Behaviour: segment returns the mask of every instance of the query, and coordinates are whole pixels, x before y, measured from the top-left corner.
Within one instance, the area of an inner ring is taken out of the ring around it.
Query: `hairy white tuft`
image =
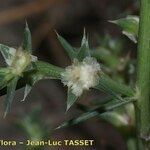
[[[73,94],[74,94],[79,97],[83,92],[85,90],[89,90],[89,88],[96,86],[98,83],[99,74],[101,70],[100,65],[96,60],[95,58],[91,57],[87,57],[81,62],[80,62],[77,60],[76,59],[74,60],[72,65],[67,67],[63,73],[61,75],[63,84],[67,86],[69,87],[67,88],[71,88]]]

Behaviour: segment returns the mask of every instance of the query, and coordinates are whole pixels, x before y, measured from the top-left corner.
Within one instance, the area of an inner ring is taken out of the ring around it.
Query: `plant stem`
[[[37,74],[43,76],[43,79],[47,78],[52,79],[56,79],[60,80],[61,78],[61,74],[64,70],[64,68],[61,68],[45,62],[39,61],[38,61],[34,63],[34,69],[28,72],[28,71],[24,73],[24,75],[22,79],[18,84],[17,89],[24,87],[26,85],[27,81],[31,81],[31,82],[35,80]],[[119,83],[111,79],[111,78],[104,74],[102,74],[100,78],[100,82],[103,87],[105,87],[105,91],[106,89],[108,93],[109,92],[112,91],[112,92],[120,94],[124,96],[131,97],[132,97],[134,93],[133,89],[123,84],[119,84]],[[5,95],[6,93],[6,88],[4,88],[0,90],[0,96]],[[101,86],[97,87],[94,88],[98,89],[101,89]]]
[[[149,149],[149,140],[148,140],[150,137],[150,0],[141,0],[140,17],[139,36],[138,43],[138,81],[137,83],[139,91],[139,95],[138,99],[135,103],[136,119],[137,130],[138,144],[138,149],[141,150],[145,150]]]
[[[24,72],[23,76],[22,77],[19,81],[17,85],[17,88],[15,89],[19,89],[23,87],[28,83],[32,84],[32,83],[36,82],[36,79],[38,82],[38,76],[41,76],[43,80],[44,79],[59,79],[60,81],[61,77],[61,72],[65,71],[64,70],[64,69],[53,65],[45,62],[39,61],[38,61],[34,63],[34,68],[35,69]],[[5,95],[7,93],[7,89],[5,86],[4,88],[0,90],[0,96]]]

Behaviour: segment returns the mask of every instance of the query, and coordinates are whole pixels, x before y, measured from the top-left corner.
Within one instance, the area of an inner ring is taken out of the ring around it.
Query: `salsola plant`
[[[27,24],[25,28],[22,45],[17,49],[1,44],[0,45],[0,50],[3,56],[7,66],[0,68],[0,87],[2,94],[6,94],[5,101],[5,105],[4,118],[9,111],[17,88],[25,87],[24,96],[22,100],[24,100],[31,90],[35,83],[43,79],[56,79],[61,80],[64,85],[68,87],[66,110],[67,111],[76,103],[79,109],[86,111],[81,116],[72,119],[61,124],[57,129],[80,123],[81,122],[96,116],[106,120],[117,126],[123,125],[129,128],[129,122],[126,121],[123,115],[115,112],[116,109],[125,107],[128,104],[133,104],[134,108],[131,108],[131,112],[135,111],[135,117],[132,112],[128,114],[135,119],[135,123],[131,124],[136,128],[137,144],[137,149],[142,150],[149,149],[150,133],[150,58],[150,29],[149,31],[150,23],[150,0],[142,0],[141,5],[140,18],[137,16],[129,16],[110,22],[118,25],[123,29],[122,33],[134,42],[138,44],[138,58],[137,81],[134,87],[120,83],[111,79],[103,69],[103,64],[100,64],[97,59],[97,54],[93,52],[89,46],[88,39],[85,32],[82,39],[80,48],[72,47],[64,38],[57,34],[58,39],[71,60],[72,64],[65,68],[61,68],[48,63],[47,62],[39,61],[37,57],[32,54],[32,47],[31,34]],[[83,105],[77,104],[77,99],[80,99],[84,92],[88,92],[91,88],[106,92],[109,96],[109,100],[99,104],[95,109],[91,109]]]

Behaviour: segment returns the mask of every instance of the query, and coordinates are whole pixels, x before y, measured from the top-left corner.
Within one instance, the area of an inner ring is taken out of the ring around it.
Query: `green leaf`
[[[98,90],[102,91],[112,96],[112,97],[116,97],[117,98],[119,96],[117,92],[116,94],[113,90],[114,89],[109,88],[105,83],[105,82],[100,81],[98,85],[95,87],[94,88]]]
[[[28,26],[27,22],[26,21],[26,26],[24,30],[23,41],[23,45],[22,43],[23,50],[30,51],[28,52],[32,53],[32,40],[31,33]]]
[[[77,55],[74,48],[61,36],[56,32],[58,39],[66,52],[71,60],[75,59],[77,56]]]
[[[81,61],[86,57],[90,56],[89,44],[88,40],[86,36],[85,29],[84,31],[83,38],[82,39],[81,46],[78,53],[77,58],[80,62]]]
[[[13,77],[13,73],[12,75],[9,69],[10,68],[0,68],[0,89],[1,89],[7,86],[7,84]]]
[[[108,106],[110,105],[105,106],[107,105],[96,107],[98,108],[95,108],[84,113],[78,117],[76,118],[70,119],[70,120],[63,123],[55,129],[58,129],[71,126],[75,125],[87,120],[97,116],[102,116],[100,115],[106,112],[112,111],[117,108],[127,104],[133,102],[133,100],[129,100],[127,101],[119,102],[113,105]],[[88,110],[88,108],[86,109]]]
[[[104,74],[101,74],[99,80],[99,84],[93,88],[96,88],[94,89],[102,90],[107,93],[111,95],[117,96],[115,95],[121,95],[131,97],[135,94],[134,93],[133,89],[132,89],[129,87],[123,84],[117,82],[111,79],[111,78]]]
[[[7,92],[5,100],[5,107],[4,118],[5,118],[7,114],[10,110],[13,99],[15,95],[15,92],[18,80],[19,80],[19,79],[18,75],[17,77],[13,77],[15,78],[11,80],[7,86]]]
[[[4,58],[7,65],[10,66],[13,60],[13,58],[16,52],[16,49],[15,49],[11,47],[5,46],[7,45],[0,44],[0,51],[2,54],[2,55]]]
[[[85,121],[98,115],[98,112],[94,111],[89,112],[85,113],[78,117],[70,120],[63,123],[59,126],[55,129],[59,129],[71,126],[78,124]]]
[[[139,17],[137,16],[127,16],[126,18],[122,18],[117,20],[111,21],[109,22],[114,23],[118,25],[122,28],[123,32],[122,33],[124,34],[130,39],[134,42],[137,43],[137,39],[139,26]]]
[[[73,94],[71,89],[68,89],[67,100],[67,108],[66,113],[68,111],[73,104],[77,101],[78,97],[77,96]]]
[[[7,68],[0,68],[0,89],[2,89],[6,83],[6,82],[5,78],[9,71]]]

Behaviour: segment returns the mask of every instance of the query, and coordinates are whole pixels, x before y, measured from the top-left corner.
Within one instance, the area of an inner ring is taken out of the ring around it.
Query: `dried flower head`
[[[83,92],[85,90],[89,90],[89,88],[96,86],[98,83],[99,74],[101,70],[100,65],[96,60],[95,58],[91,57],[87,57],[81,62],[80,62],[76,59],[74,60],[72,65],[67,67],[63,73],[61,74],[62,78],[62,80],[63,84],[68,86],[68,88],[71,88],[73,94],[74,94],[79,97]]]
[[[35,62],[37,59],[37,57],[32,55],[28,52],[22,50],[22,48],[16,49],[10,48],[12,49],[9,49],[10,58],[8,60],[7,58],[7,63],[13,74],[17,75],[21,75],[22,73],[27,67],[31,62]]]

